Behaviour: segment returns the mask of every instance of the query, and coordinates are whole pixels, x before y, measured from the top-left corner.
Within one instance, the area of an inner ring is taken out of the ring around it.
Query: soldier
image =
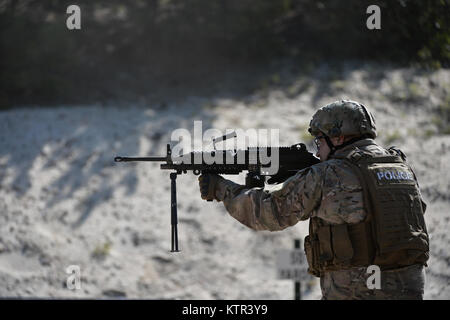
[[[308,272],[320,278],[322,299],[423,299],[425,276],[424,267],[429,256],[429,240],[423,215],[427,206],[422,200],[415,174],[407,163],[404,153],[395,148],[385,149],[375,143],[376,134],[375,119],[360,102],[341,100],[330,104],[320,109],[314,114],[310,123],[309,131],[313,136],[321,162],[301,171],[269,191],[262,188],[247,188],[217,175],[203,175],[198,178],[202,199],[222,201],[230,215],[251,229],[277,231],[294,225],[299,221],[310,219],[309,234],[305,239],[304,247],[309,267]],[[373,288],[367,281],[373,275],[367,271],[372,264],[380,268],[380,286]]]

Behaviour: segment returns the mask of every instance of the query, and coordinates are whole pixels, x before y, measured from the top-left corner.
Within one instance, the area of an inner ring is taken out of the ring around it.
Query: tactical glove
[[[214,174],[202,174],[198,179],[202,199],[209,201],[216,199],[215,192],[216,192],[216,188],[218,181],[222,178],[218,175]]]

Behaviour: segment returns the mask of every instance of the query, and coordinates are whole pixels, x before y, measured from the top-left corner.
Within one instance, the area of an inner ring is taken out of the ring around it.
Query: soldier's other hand
[[[198,179],[201,194],[201,198],[208,201],[211,201],[215,199],[215,194],[217,183],[220,178],[220,176],[215,174],[201,174]]]

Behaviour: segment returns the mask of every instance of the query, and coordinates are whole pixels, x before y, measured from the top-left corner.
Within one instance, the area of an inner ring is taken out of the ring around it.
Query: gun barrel
[[[115,157],[114,160],[116,162],[123,162],[140,161],[144,161],[157,162],[166,161],[167,159],[167,157]]]

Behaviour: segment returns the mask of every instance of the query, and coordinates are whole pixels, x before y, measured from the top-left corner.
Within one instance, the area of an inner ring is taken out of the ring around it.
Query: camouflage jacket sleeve
[[[230,215],[243,224],[252,229],[257,230],[268,230],[272,231],[281,230],[294,225],[299,221],[308,219],[311,215],[314,209],[320,204],[321,195],[322,173],[314,166],[300,171],[294,176],[290,178],[283,183],[275,186],[269,186],[265,189],[261,188],[256,188],[248,189],[244,186],[225,179],[220,179],[217,186],[216,193],[216,197],[219,201],[223,201],[226,208]]]

